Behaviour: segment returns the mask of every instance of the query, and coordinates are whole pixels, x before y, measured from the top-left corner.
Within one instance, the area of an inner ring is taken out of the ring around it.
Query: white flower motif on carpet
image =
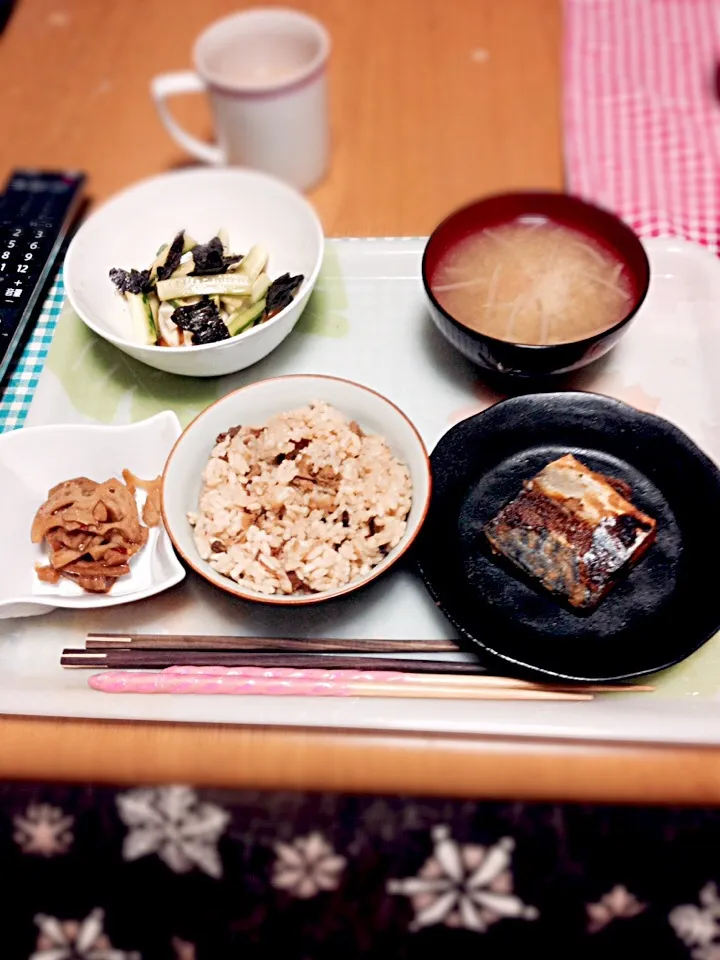
[[[533,920],[540,915],[535,907],[525,905],[513,892],[513,878],[510,866],[514,841],[507,837],[488,847],[472,844],[458,844],[451,836],[448,826],[438,826],[433,829],[434,853],[424,864],[416,877],[388,881],[387,892],[406,896],[410,899],[415,916],[409,928],[414,930],[438,924],[481,932],[494,923],[506,918]]]
[[[588,933],[594,933],[599,932],[615,919],[635,917],[644,911],[647,905],[642,903],[622,885],[616,885],[596,903],[587,904],[586,909],[588,916]]]
[[[210,803],[199,802],[195,791],[186,786],[171,786],[154,789],[142,788],[118,795],[117,802],[120,817],[129,829],[123,845],[124,860],[135,860],[154,853],[175,873],[186,873],[196,867],[214,878],[222,877],[222,863],[216,846],[230,819],[230,815],[223,809]]]
[[[196,960],[196,945],[191,942],[186,941],[178,937],[172,937],[172,946],[175,952],[176,960]]]
[[[140,960],[140,954],[134,951],[128,952],[114,948],[104,931],[104,911],[96,907],[83,921],[63,920],[40,913],[34,918],[39,930],[35,951],[28,960]]]
[[[720,897],[715,883],[708,883],[699,892],[700,907],[690,904],[679,905],[670,912],[668,919],[676,934],[690,950],[690,954],[693,960],[720,960]]]
[[[290,844],[279,842],[274,845],[277,858],[273,866],[272,885],[278,889],[285,889],[294,896],[303,899],[311,898],[321,891],[329,891],[337,888],[347,859],[336,854],[333,849],[319,833],[313,833],[305,837],[298,837]]]
[[[30,804],[23,815],[14,816],[13,823],[15,830],[13,838],[24,854],[29,854],[50,857],[67,853],[73,841],[72,829],[74,822],[74,817],[65,814],[62,809],[44,803],[42,804]]]

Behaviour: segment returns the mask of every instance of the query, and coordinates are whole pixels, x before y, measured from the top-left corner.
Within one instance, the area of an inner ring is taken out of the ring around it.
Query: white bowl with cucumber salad
[[[117,195],[93,213],[81,227],[69,247],[64,266],[64,282],[71,306],[91,330],[134,358],[162,371],[189,376],[218,376],[244,369],[268,355],[291,332],[310,296],[322,263],[324,239],[321,224],[309,203],[292,188],[268,175],[238,167],[174,172],[147,179]]]

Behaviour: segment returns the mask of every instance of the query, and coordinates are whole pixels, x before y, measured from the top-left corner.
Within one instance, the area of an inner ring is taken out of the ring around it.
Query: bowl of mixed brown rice
[[[426,515],[431,493],[431,474],[427,452],[418,431],[399,408],[375,391],[347,380],[316,375],[296,375],[258,382],[226,395],[201,413],[186,429],[168,458],[163,480],[164,523],[175,546],[185,562],[209,582],[241,598],[274,604],[309,604],[341,596],[355,590],[384,573],[412,545]]]

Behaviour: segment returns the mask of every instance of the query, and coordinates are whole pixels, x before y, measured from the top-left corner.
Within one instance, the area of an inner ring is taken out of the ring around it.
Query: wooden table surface
[[[562,184],[560,106],[561,0],[307,0],[296,5],[324,21],[332,36],[331,88],[334,149],[331,173],[312,195],[328,235],[422,235],[455,206],[484,192],[521,187],[559,188]],[[184,781],[215,785],[549,799],[710,802],[720,799],[720,757],[715,750],[532,744],[478,738],[406,736],[343,732],[6,718],[0,721],[0,778],[112,782]],[[245,4],[220,0],[21,0],[0,42],[4,78],[0,177],[16,166],[79,168],[90,173],[92,200],[101,200],[138,178],[188,163],[161,127],[147,93],[152,74],[188,66],[193,38],[208,22]],[[197,96],[176,102],[177,117],[199,135],[210,135],[208,108]]]

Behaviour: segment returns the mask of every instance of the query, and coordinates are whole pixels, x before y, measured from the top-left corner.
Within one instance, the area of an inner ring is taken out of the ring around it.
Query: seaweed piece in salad
[[[168,279],[178,267],[183,253],[185,238],[185,232],[181,229],[173,240],[162,264],[157,267],[157,278],[160,280]]]
[[[110,279],[121,294],[145,294],[150,292],[154,287],[154,283],[151,278],[149,269],[139,271],[135,269],[128,271],[121,268],[112,268],[109,272]]]
[[[225,256],[222,242],[219,237],[215,236],[206,244],[199,244],[192,249],[194,268],[190,275],[197,276],[219,274],[226,272],[228,267],[242,260],[242,255]]]
[[[288,272],[275,280],[270,284],[266,296],[266,317],[269,318],[284,308],[291,303],[297,291],[304,279],[303,275],[291,276]]]
[[[181,229],[169,243],[161,245],[149,267],[144,270],[113,268],[109,273],[111,281],[125,300],[132,339],[139,344],[166,347],[207,344],[243,334],[273,317],[292,302],[304,279],[303,275],[291,276],[288,272],[272,283],[268,270],[269,252],[261,245],[251,245],[244,255],[233,254],[227,231],[222,229],[205,244],[199,244]]]
[[[172,322],[182,329],[191,333],[194,346],[211,343],[231,338],[228,329],[214,301],[209,299],[203,299],[197,303],[177,308],[172,315]]]

